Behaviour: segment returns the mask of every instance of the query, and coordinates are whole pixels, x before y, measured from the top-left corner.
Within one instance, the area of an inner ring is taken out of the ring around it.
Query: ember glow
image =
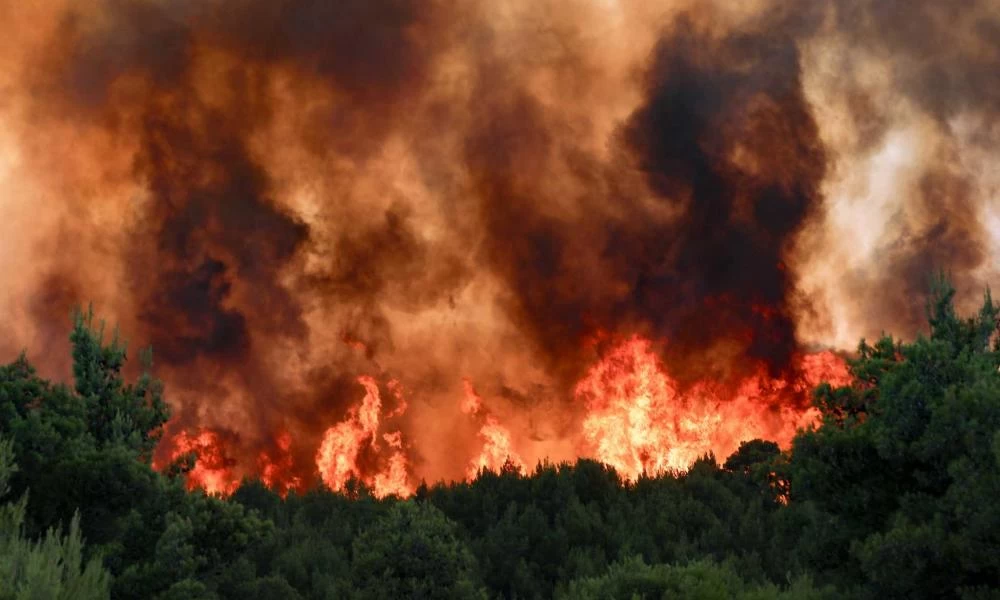
[[[744,440],[762,436],[787,446],[797,428],[815,422],[809,387],[822,379],[846,382],[844,360],[862,336],[913,336],[924,321],[922,294],[930,271],[946,269],[960,289],[960,311],[1000,272],[1000,174],[1000,13],[992,0],[969,0],[957,11],[949,2],[664,0],[660,2],[569,0],[204,0],[42,0],[26,3],[0,0],[0,91],[0,361],[26,349],[45,377],[68,378],[67,317],[74,306],[90,303],[136,347],[150,345],[173,412],[155,457],[159,469],[191,451],[200,457],[187,483],[224,495],[252,476],[283,493],[322,484],[341,491],[354,479],[381,496],[410,494],[420,482],[469,478],[480,470],[597,456],[629,476],[685,467],[707,451],[722,459]]]

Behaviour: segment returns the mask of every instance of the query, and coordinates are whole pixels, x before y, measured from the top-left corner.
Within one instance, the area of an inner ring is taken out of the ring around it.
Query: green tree
[[[85,560],[78,516],[74,516],[70,523],[68,534],[64,536],[56,529],[50,529],[41,540],[33,541],[24,535],[23,528],[27,497],[22,497],[21,501],[0,505],[0,600],[23,600],[40,599],[65,600],[96,600],[110,598],[110,575],[102,567],[99,559]],[[0,437],[0,501],[8,494],[10,477],[15,471],[12,441]]]
[[[112,443],[123,444],[135,451],[146,463],[150,461],[161,431],[170,414],[163,399],[163,384],[151,376],[152,350],[141,354],[144,370],[135,384],[126,384],[121,373],[126,361],[126,345],[120,341],[117,329],[108,343],[104,343],[104,322],[95,327],[92,308],[85,313],[77,312],[74,316],[74,325],[71,335],[75,389],[84,402],[89,430],[100,445]]]
[[[633,557],[612,565],[602,576],[579,579],[569,583],[567,590],[556,596],[568,600],[609,600],[628,599],[639,600],[680,599],[703,600],[819,600],[837,597],[832,588],[816,589],[808,579],[797,580],[787,589],[783,590],[772,584],[749,584],[740,578],[731,568],[708,561],[699,561],[684,565],[648,565],[639,557]]]
[[[426,599],[461,599],[486,597],[478,581],[475,561],[466,546],[458,537],[454,523],[432,505],[410,501],[403,501],[395,504],[386,516],[380,519],[356,538],[353,544],[352,573],[356,599],[387,599],[403,598]]]
[[[1000,583],[1000,509],[995,501],[1000,493],[1000,464],[992,447],[1000,425],[1000,354],[997,347],[998,309],[987,291],[981,310],[974,318],[959,319],[953,306],[954,288],[939,278],[928,306],[930,334],[907,345],[887,337],[870,347],[863,341],[852,367],[858,383],[838,390],[826,386],[818,390],[817,402],[825,416],[822,427],[796,437],[790,466],[792,501],[812,508],[812,535],[804,536],[798,550],[833,577],[858,583],[860,595],[874,597],[942,598],[981,593]]]
[[[86,537],[90,556],[100,555],[113,576],[112,595],[118,598],[188,597],[258,597],[256,548],[270,547],[274,526],[240,504],[185,491],[181,480],[152,471],[150,457],[167,414],[160,384],[146,372],[132,385],[124,380],[125,349],[116,336],[106,343],[101,328],[94,328],[92,313],[76,315],[72,336],[75,383],[74,389],[41,380],[24,357],[0,369],[0,430],[9,432],[22,469],[12,480],[12,486],[19,494],[31,489],[30,500],[19,514],[26,534],[33,537],[67,522]],[[270,579],[271,589],[280,584],[276,576]]]

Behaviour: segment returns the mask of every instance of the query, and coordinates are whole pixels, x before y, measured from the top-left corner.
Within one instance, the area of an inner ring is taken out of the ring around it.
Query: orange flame
[[[467,476],[470,480],[475,478],[483,469],[498,472],[507,464],[513,465],[519,469],[524,470],[524,463],[518,453],[514,450],[509,430],[500,424],[498,420],[491,414],[485,413],[484,422],[479,432],[479,436],[483,441],[483,446],[479,455],[472,459],[467,470]],[[463,380],[465,394],[460,407],[465,414],[478,415],[483,414],[483,402],[471,383],[467,380]]]
[[[193,436],[182,430],[172,439],[173,449],[169,456],[168,463],[174,462],[183,456],[192,452],[196,454],[195,467],[187,474],[186,486],[190,491],[199,488],[204,489],[207,493],[217,495],[230,495],[239,487],[239,479],[232,471],[232,461],[226,457],[223,444],[216,432],[209,430],[203,430]]]
[[[413,489],[409,482],[408,464],[405,455],[400,451],[396,451],[389,457],[387,466],[383,471],[376,473],[372,481],[375,496],[381,498],[391,495],[406,497],[413,493]]]
[[[633,480],[643,473],[651,474],[684,469],[709,451],[722,458],[736,450],[741,442],[757,438],[771,439],[787,447],[798,428],[816,423],[819,412],[803,403],[778,402],[779,398],[788,394],[802,395],[822,379],[841,384],[848,382],[846,367],[840,358],[830,352],[808,355],[799,360],[803,380],[791,383],[785,380],[769,378],[764,370],[738,383],[733,391],[718,384],[701,381],[682,393],[652,350],[649,340],[633,337],[615,348],[590,369],[575,389],[575,396],[588,410],[582,426],[587,449],[600,460],[614,467],[625,477]]]
[[[591,456],[616,468],[625,478],[633,480],[643,473],[651,474],[684,469],[709,451],[722,458],[736,450],[741,442],[756,438],[770,439],[787,448],[798,429],[816,424],[820,413],[804,401],[812,388],[822,381],[846,386],[851,380],[844,359],[829,351],[800,355],[793,368],[797,376],[786,379],[769,377],[763,365],[757,373],[728,385],[703,380],[683,389],[657,357],[649,340],[635,336],[615,346],[590,368],[575,387],[574,397],[586,410],[582,423],[580,454]],[[326,430],[314,458],[322,480],[334,491],[343,490],[351,478],[366,484],[377,497],[411,495],[414,491],[412,471],[402,431],[385,423],[405,413],[408,405],[401,382],[392,378],[385,384],[396,405],[391,411],[384,407],[377,380],[366,375],[356,379],[366,391],[361,401],[349,411],[345,419]],[[226,454],[227,440],[218,431],[200,430],[194,433],[183,431],[168,439],[170,449],[159,469],[193,451],[198,459],[187,477],[187,489],[201,488],[212,494],[229,495],[237,489],[243,469]],[[523,470],[526,465],[510,431],[488,408],[470,380],[465,379],[460,411],[477,419],[481,447],[473,452],[464,475],[473,480],[483,469],[498,472],[509,466]],[[284,429],[277,434],[274,448],[258,453],[256,468],[263,482],[283,496],[304,484],[292,457],[293,436]]]
[[[302,483],[301,478],[296,476],[291,476],[293,461],[290,452],[292,439],[289,432],[285,431],[280,433],[276,441],[279,451],[276,456],[267,452],[261,452],[258,459],[258,465],[261,479],[269,488],[277,490],[283,497],[290,490],[300,488]]]
[[[349,412],[347,419],[326,430],[316,456],[316,463],[323,481],[334,491],[341,491],[350,479],[355,478],[372,487],[376,496],[381,497],[392,495],[406,496],[412,493],[407,461],[402,449],[402,437],[399,431],[386,434],[382,437],[393,450],[385,460],[385,468],[373,474],[367,473],[359,466],[359,459],[367,450],[378,459],[381,448],[378,442],[378,433],[380,426],[381,398],[377,382],[371,376],[362,376],[357,380],[365,389],[366,393],[360,405]],[[395,393],[401,393],[397,383],[389,387]],[[399,408],[391,414],[402,412]],[[399,405],[405,411],[405,403]]]

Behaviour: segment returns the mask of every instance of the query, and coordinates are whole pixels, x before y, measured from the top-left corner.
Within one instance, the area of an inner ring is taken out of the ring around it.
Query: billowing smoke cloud
[[[641,77],[642,102],[619,125],[610,140],[622,165],[607,165],[573,145],[573,126],[554,120],[527,90],[502,93],[499,100],[487,97],[491,122],[472,136],[465,149],[483,206],[488,259],[513,293],[508,306],[517,321],[554,364],[580,352],[582,342],[597,331],[622,333],[639,329],[670,341],[671,364],[684,363],[684,376],[702,377],[717,367],[733,368],[734,360],[706,361],[709,349],[727,345],[726,354],[764,361],[778,371],[786,367],[797,345],[790,302],[793,281],[783,262],[790,241],[823,202],[818,189],[824,174],[824,153],[801,87],[799,53],[794,39],[775,31],[715,33],[685,15],[666,26]],[[565,161],[579,190],[549,189],[555,162]],[[639,173],[642,192],[629,187],[615,167],[626,167]]]
[[[798,259],[805,290],[821,305],[816,319],[803,319],[805,335],[847,345],[857,336],[878,334],[878,326],[902,335],[912,335],[924,324],[923,296],[933,271],[948,271],[969,303],[979,301],[981,292],[996,274],[991,264],[997,236],[995,205],[1000,182],[989,165],[997,156],[1000,40],[995,34],[1000,24],[1000,6],[982,1],[951,3],[844,0],[833,3],[821,28],[803,44],[809,46],[806,83],[833,164],[825,186],[830,209],[806,237]]]
[[[476,434],[459,409],[463,379],[474,381],[496,419],[509,425],[526,461],[575,456],[580,415],[570,391],[607,341],[638,334],[649,337],[679,383],[735,380],[765,368],[773,376],[795,376],[797,354],[815,343],[846,347],[886,326],[907,336],[919,328],[925,282],[932,269],[948,269],[971,298],[989,280],[999,222],[992,207],[1000,182],[992,165],[1000,147],[1000,11],[989,2],[758,2],[735,8],[730,3],[675,2],[653,12],[626,2],[279,1],[229,0],[186,2],[108,0],[84,4],[52,0],[24,10],[6,2],[0,12],[14,33],[0,44],[4,101],[0,109],[0,210],[3,214],[0,350],[7,355],[27,346],[50,373],[64,373],[65,321],[73,305],[90,301],[135,343],[152,345],[175,412],[172,431],[206,428],[219,431],[238,473],[259,472],[262,456],[300,480],[315,481],[315,453],[325,429],[348,418],[365,393],[356,378],[368,374],[382,383],[381,406],[398,421],[418,477],[456,477],[465,473]]]
[[[637,274],[627,306],[640,307],[674,343],[675,361],[688,357],[704,362],[698,351],[706,345],[744,337],[746,345],[741,354],[784,369],[797,345],[791,308],[792,280],[784,264],[786,249],[807,218],[821,206],[820,186],[826,160],[800,84],[798,51],[793,40],[776,31],[728,34],[719,41],[697,34],[689,22],[681,19],[674,32],[659,41],[648,77],[647,99],[625,124],[624,139],[638,153],[638,163],[654,193],[679,213],[667,227],[651,227],[639,233],[625,231],[617,236],[622,244],[639,243],[632,256],[617,254],[615,260]]]

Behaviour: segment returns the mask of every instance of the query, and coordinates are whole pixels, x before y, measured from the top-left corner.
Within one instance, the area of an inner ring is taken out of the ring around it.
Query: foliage
[[[74,327],[71,335],[75,389],[85,406],[88,429],[99,445],[115,443],[126,446],[148,462],[158,440],[161,426],[167,421],[168,411],[162,396],[162,384],[151,376],[148,369],[152,367],[152,350],[141,355],[146,369],[135,384],[125,384],[121,374],[126,360],[126,346],[120,342],[117,329],[110,343],[104,345],[104,323],[95,330],[92,310],[74,315]]]
[[[853,369],[860,385],[838,390],[822,387],[818,392],[828,418],[822,427],[796,438],[790,466],[793,502],[810,510],[814,536],[799,545],[833,581],[845,578],[856,581],[868,597],[953,598],[1000,583],[1000,513],[994,502],[1000,492],[1000,463],[992,445],[1000,428],[1000,353],[997,346],[998,310],[987,291],[981,310],[974,318],[960,319],[953,308],[954,289],[944,280],[938,280],[928,308],[931,335],[906,345],[885,336],[872,347],[862,341]]]
[[[612,600],[622,598],[645,600],[678,598],[698,600],[819,600],[836,597],[835,591],[831,588],[816,590],[808,578],[800,578],[788,589],[782,590],[773,584],[748,584],[731,568],[706,561],[693,562],[686,565],[648,565],[638,556],[613,564],[602,576],[573,580],[561,598],[577,600]]]
[[[430,504],[407,501],[395,504],[388,513],[355,538],[353,545],[352,578],[355,588],[354,597],[361,599],[419,598],[426,599],[466,598],[486,597],[476,579],[477,573],[474,558],[455,532],[455,525],[440,511]]]
[[[58,600],[98,600],[109,598],[110,577],[96,558],[84,562],[83,549],[78,516],[74,515],[66,537],[56,530],[49,530],[42,539],[36,542],[25,537],[22,530],[26,506],[26,497],[19,501],[0,506],[0,600],[25,600],[39,598]],[[7,494],[9,477],[17,470],[13,458],[13,443],[0,437],[0,501]]]

